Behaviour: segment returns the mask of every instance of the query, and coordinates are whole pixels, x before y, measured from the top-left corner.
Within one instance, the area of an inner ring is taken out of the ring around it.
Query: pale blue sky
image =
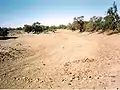
[[[73,17],[78,16],[84,15],[85,16],[85,20],[87,20],[94,15],[98,16],[102,16],[104,15],[106,10],[111,6],[114,0],[0,0],[0,26],[15,27],[23,26],[25,24],[31,24],[34,22],[38,21],[42,23],[43,24],[49,25],[53,25],[66,24],[72,21],[73,19]],[[115,0],[119,8],[120,4],[120,0]]]

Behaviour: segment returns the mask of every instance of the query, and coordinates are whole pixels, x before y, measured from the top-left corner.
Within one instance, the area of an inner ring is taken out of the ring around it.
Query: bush
[[[54,33],[57,28],[56,26],[50,26],[52,27],[42,25],[38,22],[36,22],[31,25],[24,25],[24,31],[28,33],[33,32],[34,34],[38,34],[44,32],[53,31]]]
[[[8,35],[8,29],[6,28],[1,28],[0,26],[0,36],[3,36],[4,37]]]

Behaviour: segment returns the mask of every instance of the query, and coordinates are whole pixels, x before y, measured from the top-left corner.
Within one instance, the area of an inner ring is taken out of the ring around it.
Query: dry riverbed
[[[120,35],[117,34],[115,35],[108,36],[104,34],[99,34],[95,33],[91,34],[87,33],[82,33],[74,32],[67,30],[59,30],[55,33],[52,33],[36,35],[30,34],[24,34],[20,36],[16,39],[2,40],[0,40],[0,88],[10,89],[17,88],[39,88],[44,89],[42,88],[63,89],[74,89],[78,88],[97,89],[119,89],[120,87]]]

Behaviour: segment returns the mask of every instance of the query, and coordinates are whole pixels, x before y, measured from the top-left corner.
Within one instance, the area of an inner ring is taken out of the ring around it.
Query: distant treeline
[[[38,34],[42,32],[46,32],[51,31],[55,32],[56,29],[67,29],[75,31],[75,30],[79,30],[81,32],[95,32],[99,31],[99,30],[103,32],[113,30],[111,31],[115,31],[115,30],[119,32],[120,32],[120,17],[118,13],[117,5],[114,1],[113,4],[113,6],[109,8],[108,9],[105,16],[104,17],[98,16],[93,16],[92,19],[91,17],[89,21],[85,21],[84,18],[84,16],[76,17],[74,17],[73,22],[68,24],[68,25],[51,26],[45,26],[40,24],[42,23],[36,22],[31,25],[26,25],[28,24],[24,25],[23,29],[22,27],[16,28],[0,28],[0,36],[7,36],[8,32],[6,31],[13,30],[24,30],[24,31],[29,33],[32,32],[36,34]]]

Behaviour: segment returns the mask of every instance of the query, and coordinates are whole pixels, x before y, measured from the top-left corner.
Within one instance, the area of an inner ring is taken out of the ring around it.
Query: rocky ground
[[[32,88],[51,89],[81,89],[79,88],[86,89],[114,89],[116,90],[120,88],[120,35],[116,34],[116,35],[107,36],[106,34],[99,34],[95,33],[91,34],[87,33],[82,33],[74,32],[67,30],[59,30],[55,32],[57,33],[52,33],[36,35],[30,34],[24,34],[20,36],[16,39],[2,40],[0,40],[0,88],[6,88],[4,89],[10,88],[8,89],[18,88],[22,89],[23,88],[29,88],[34,89]]]

